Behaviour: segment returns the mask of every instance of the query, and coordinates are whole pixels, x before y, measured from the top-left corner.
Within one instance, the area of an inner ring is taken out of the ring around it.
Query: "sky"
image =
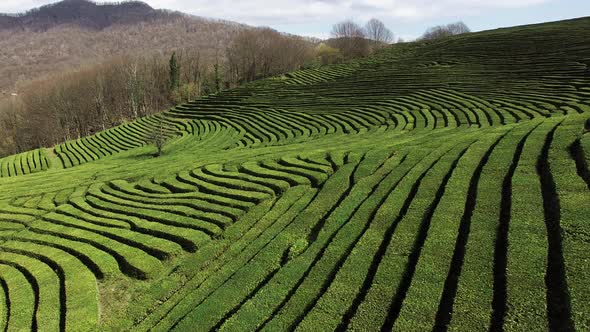
[[[510,26],[551,21],[586,16],[590,16],[590,0],[353,0],[175,0],[143,0],[154,8],[176,10],[195,15],[230,20],[257,26],[268,26],[280,31],[301,35],[323,38],[329,38],[332,25],[346,19],[350,19],[362,25],[371,18],[377,18],[384,22],[395,35],[405,40],[411,40],[417,38],[430,26],[459,21],[463,21],[474,31],[478,31]],[[0,12],[9,13],[22,12],[57,0],[0,0]]]

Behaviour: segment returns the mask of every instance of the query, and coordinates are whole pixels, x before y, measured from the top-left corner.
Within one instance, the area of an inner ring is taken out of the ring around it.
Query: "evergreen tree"
[[[176,52],[173,52],[169,62],[170,74],[170,91],[172,92],[177,91],[180,85],[180,66],[177,59]]]
[[[217,62],[214,66],[215,84],[215,86],[216,92],[220,92],[221,88],[221,79],[219,69],[219,65]]]

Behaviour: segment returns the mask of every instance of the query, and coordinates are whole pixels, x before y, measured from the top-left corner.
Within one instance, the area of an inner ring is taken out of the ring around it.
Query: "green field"
[[[4,330],[253,331],[387,330],[408,331],[590,331],[590,18],[567,21],[473,33],[430,42],[400,43],[353,62],[294,72],[225,91],[75,141],[0,159],[0,325]],[[150,132],[162,125],[167,139],[162,156],[154,158],[155,147],[145,143]]]

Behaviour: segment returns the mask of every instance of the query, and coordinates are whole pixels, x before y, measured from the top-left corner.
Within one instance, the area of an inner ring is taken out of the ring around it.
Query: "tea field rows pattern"
[[[343,64],[298,71],[216,94],[77,140],[0,159],[0,325],[7,331],[121,330],[138,331],[276,331],[359,330],[440,331],[517,330],[584,331],[590,329],[590,254],[590,19],[582,19],[474,33],[436,41],[393,45],[370,57]],[[148,136],[160,127],[167,140],[162,157],[153,158]]]

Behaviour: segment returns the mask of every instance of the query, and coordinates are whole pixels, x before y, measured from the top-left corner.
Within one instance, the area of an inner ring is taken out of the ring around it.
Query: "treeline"
[[[13,96],[0,104],[0,129],[3,135],[0,141],[0,150],[6,154],[15,153],[39,147],[50,146],[63,141],[89,135],[133,119],[166,109],[173,105],[194,99],[199,96],[220,90],[222,81],[219,65],[215,63],[214,59],[202,57],[198,50],[177,50],[169,57],[161,55],[143,56],[125,56],[97,65],[70,72],[55,75],[30,83],[21,89],[18,96]]]
[[[331,58],[340,59],[347,59],[365,56],[378,49],[394,42],[395,35],[387,28],[383,22],[373,18],[366,23],[363,28],[352,20],[346,20],[336,24],[332,28],[331,34],[332,38],[326,42],[328,47],[332,48],[331,52],[334,53]]]
[[[281,33],[269,28],[243,30],[237,35],[227,49],[226,55],[227,67],[227,80],[232,84],[239,84],[309,66],[316,55],[315,48],[316,41],[308,38]]]
[[[40,147],[47,147],[63,141],[88,135],[139,117],[163,110],[180,103],[257,79],[270,76],[304,67],[313,61],[315,45],[314,40],[283,34],[268,28],[257,29],[245,29],[237,34],[225,49],[219,47],[215,53],[208,51],[203,54],[197,49],[184,49],[172,51],[167,54],[156,54],[148,56],[124,56],[93,66],[88,66],[78,70],[54,75],[27,84],[19,88],[19,93],[0,102],[0,156],[16,153]]]
[[[460,22],[451,23],[449,24],[436,26],[428,28],[426,32],[422,35],[421,40],[434,40],[452,36],[457,35],[463,34],[471,32],[468,26],[464,23],[459,21]]]
[[[62,141],[83,136],[116,125],[133,118],[151,113],[155,109],[160,109],[169,105],[171,96],[167,85],[168,73],[166,61],[157,55],[149,58],[135,57],[123,57],[98,65],[71,72],[50,76],[42,80],[35,81],[21,88],[18,96],[14,96],[0,106],[0,125],[3,135],[1,145],[7,153],[19,152],[42,146],[50,146]]]

